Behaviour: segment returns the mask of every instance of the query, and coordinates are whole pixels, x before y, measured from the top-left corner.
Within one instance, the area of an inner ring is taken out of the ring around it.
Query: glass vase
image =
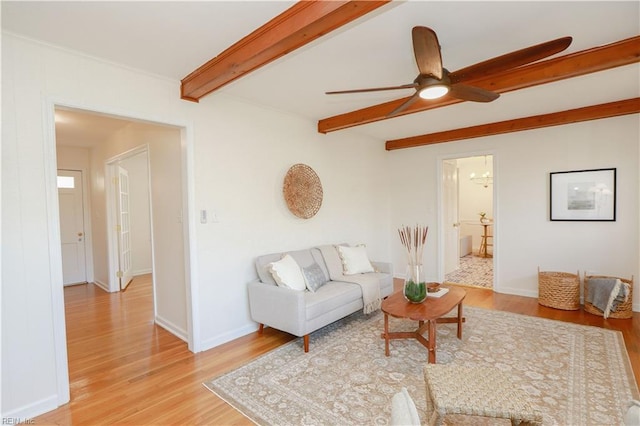
[[[408,264],[403,290],[403,293],[406,300],[412,303],[421,303],[427,298],[427,286],[424,279],[422,265],[420,264]]]

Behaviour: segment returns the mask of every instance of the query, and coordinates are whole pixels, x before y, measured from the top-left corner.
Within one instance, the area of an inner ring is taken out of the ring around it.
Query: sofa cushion
[[[260,256],[256,258],[255,264],[258,276],[261,282],[268,284],[277,285],[269,269],[269,264],[276,261],[280,260],[285,254],[289,254],[301,268],[310,267],[313,263],[317,263],[328,281],[329,277],[329,273],[324,260],[319,249],[315,248],[311,249],[293,251],[286,253],[273,253]]]
[[[329,280],[329,275],[327,270],[325,264],[324,260],[319,250],[315,248],[309,249],[289,252],[299,265],[303,268],[311,266],[315,263],[319,265],[326,279]]]
[[[306,283],[300,267],[293,258],[287,253],[281,260],[269,263],[269,269],[274,279],[279,286],[290,288],[294,290],[303,291],[306,289]]]
[[[314,292],[328,281],[326,277],[319,264],[314,262],[312,265],[302,268],[302,272],[305,279],[306,286],[309,291]]]
[[[332,280],[338,280],[343,277],[343,272],[342,263],[337,249],[335,245],[325,245],[314,248],[320,253],[327,268],[329,278]]]
[[[362,293],[360,288],[357,284],[335,281],[329,281],[315,292],[308,292],[304,293],[306,309],[306,319],[309,320],[341,307],[354,301],[362,299]]]
[[[274,254],[263,255],[256,258],[255,264],[256,268],[260,281],[264,283],[273,285],[277,285],[269,268],[269,264],[276,261],[282,259],[284,253],[272,253]]]
[[[375,272],[367,255],[366,246],[360,245],[355,247],[341,246],[336,246],[343,265],[343,273],[346,275],[352,275],[371,272]]]

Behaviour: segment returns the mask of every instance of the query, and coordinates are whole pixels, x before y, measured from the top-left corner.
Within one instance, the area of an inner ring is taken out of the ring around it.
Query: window
[[[58,188],[71,189],[75,188],[75,180],[73,176],[57,176],[57,186]]]

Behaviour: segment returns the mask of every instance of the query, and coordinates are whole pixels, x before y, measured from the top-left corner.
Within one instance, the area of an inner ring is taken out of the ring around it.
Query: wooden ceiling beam
[[[475,80],[465,81],[465,84],[475,86],[498,93],[502,93],[557,81],[634,63],[640,62],[640,36],[636,36],[621,41],[538,62]],[[387,119],[387,115],[410,97],[407,97],[320,120],[318,124],[318,130],[321,134]],[[448,95],[438,100],[432,101],[419,100],[392,118],[463,102]]]
[[[393,150],[461,140],[541,128],[574,123],[631,114],[640,112],[640,97],[625,100],[591,106],[552,113],[480,125],[428,134],[386,141],[386,150]]]
[[[372,11],[390,2],[390,0],[381,1],[301,1],[242,39],[185,77],[181,82],[181,99],[198,102],[200,98],[262,66]]]

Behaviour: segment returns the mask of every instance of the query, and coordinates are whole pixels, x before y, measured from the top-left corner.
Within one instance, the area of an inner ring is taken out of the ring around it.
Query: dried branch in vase
[[[406,249],[407,259],[409,264],[421,264],[421,261],[426,243],[428,232],[428,226],[423,226],[417,225],[412,229],[408,226],[404,226],[399,229],[398,230],[401,242]]]
[[[408,263],[408,267],[403,292],[406,299],[413,303],[420,303],[426,299],[427,288],[422,276],[422,259],[427,238],[428,231],[428,227],[416,225],[413,229],[405,225],[398,230],[401,242],[405,249]]]

